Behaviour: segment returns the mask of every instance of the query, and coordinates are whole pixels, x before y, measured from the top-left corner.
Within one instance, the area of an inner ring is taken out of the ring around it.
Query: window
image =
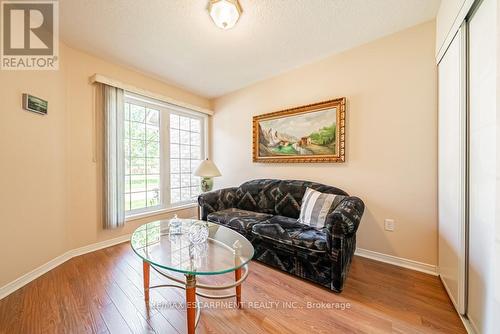
[[[201,120],[184,115],[174,114],[170,114],[170,195],[172,203],[187,201],[197,197],[200,192],[200,178],[192,175],[195,170],[200,163],[202,147],[201,132]]]
[[[202,114],[127,93],[124,106],[125,172],[125,209],[127,215],[149,212],[189,203],[195,201],[200,192],[200,178],[192,175],[205,154],[205,134],[206,116]]]

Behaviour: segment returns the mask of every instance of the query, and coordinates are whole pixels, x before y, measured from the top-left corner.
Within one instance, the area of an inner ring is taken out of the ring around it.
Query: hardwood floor
[[[239,311],[231,299],[227,305],[205,305],[196,333],[466,333],[445,292],[439,278],[367,259],[355,257],[343,294],[336,294],[313,284],[291,276],[256,262],[250,264],[250,274],[242,289],[243,308]],[[44,275],[0,301],[0,333],[10,334],[21,333],[186,333],[185,311],[171,306],[184,304],[184,291],[168,288],[150,290],[150,308],[146,307],[142,287],[142,263],[127,243],[116,246],[74,258]],[[234,273],[223,278],[202,278],[203,283],[234,279]],[[163,282],[153,269],[151,273],[151,284]],[[201,297],[200,301],[212,302]]]

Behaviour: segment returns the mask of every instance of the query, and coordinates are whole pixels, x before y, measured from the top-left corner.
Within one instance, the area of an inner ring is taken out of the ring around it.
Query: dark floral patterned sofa
[[[199,196],[198,200],[201,212],[201,219],[217,223],[232,228],[247,237],[255,247],[255,259],[295,275],[313,281],[338,292],[342,290],[355,249],[356,239],[356,232],[364,210],[364,204],[360,198],[350,196],[341,189],[313,182],[294,180],[259,179],[246,182],[238,187],[222,189],[205,193]],[[308,187],[322,192],[345,196],[328,216],[325,227],[320,230],[298,223],[302,198]]]

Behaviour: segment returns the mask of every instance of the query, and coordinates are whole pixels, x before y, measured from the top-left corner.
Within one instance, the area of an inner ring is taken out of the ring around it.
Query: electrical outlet
[[[384,222],[384,227],[386,231],[388,231],[393,232],[395,229],[395,223],[394,219],[385,219]]]

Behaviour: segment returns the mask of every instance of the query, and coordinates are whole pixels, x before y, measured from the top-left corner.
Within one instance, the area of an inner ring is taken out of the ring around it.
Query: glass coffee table
[[[170,220],[162,220],[149,223],[141,226],[134,231],[131,238],[131,245],[134,251],[143,261],[143,275],[145,300],[149,302],[149,290],[154,288],[167,287],[186,289],[187,330],[189,334],[194,334],[200,315],[200,309],[197,305],[197,296],[214,299],[236,298],[236,305],[241,308],[241,285],[248,275],[248,263],[254,255],[254,249],[252,245],[245,237],[233,230],[217,224],[190,219],[180,219],[181,227],[176,229],[170,225]],[[235,281],[225,285],[209,285],[196,282],[196,275],[218,275],[234,271]],[[208,238],[206,242],[194,244],[189,240],[189,228],[194,224],[207,224],[208,230]],[[166,284],[150,286],[150,268],[171,281]],[[223,295],[212,295],[198,290],[224,290],[233,289],[235,290]],[[185,279],[173,276],[171,272],[184,273]]]

